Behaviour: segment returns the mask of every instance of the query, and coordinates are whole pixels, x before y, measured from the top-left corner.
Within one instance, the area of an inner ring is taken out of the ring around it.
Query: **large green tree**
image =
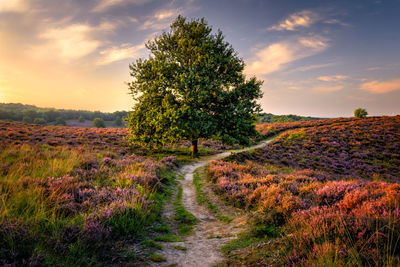
[[[247,80],[243,73],[244,63],[229,43],[225,42],[222,32],[213,33],[211,28],[204,19],[190,20],[180,16],[171,24],[170,30],[146,43],[146,47],[150,52],[150,56],[146,59],[139,59],[130,65],[130,74],[133,79],[128,83],[130,92],[135,102],[133,109],[128,116],[127,122],[131,132],[131,143],[150,146],[157,146],[175,142],[179,140],[189,140],[192,144],[192,155],[197,156],[197,143],[199,138],[216,138],[228,143],[238,143],[245,144],[249,143],[249,137],[256,135],[254,124],[257,115],[261,109],[256,100],[262,97],[261,87],[262,83],[254,78]]]

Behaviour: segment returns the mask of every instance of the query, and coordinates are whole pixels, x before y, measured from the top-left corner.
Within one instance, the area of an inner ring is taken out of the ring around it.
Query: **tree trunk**
[[[198,156],[198,140],[196,139],[197,140],[192,140],[191,150],[192,154],[193,159],[194,158]]]

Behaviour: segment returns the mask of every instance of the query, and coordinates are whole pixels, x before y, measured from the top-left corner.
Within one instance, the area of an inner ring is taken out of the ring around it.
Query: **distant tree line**
[[[291,115],[293,114],[287,115],[276,115],[269,113],[260,113],[258,116],[258,122],[263,123],[277,123],[290,122],[299,121],[318,120],[323,118],[305,116]]]
[[[127,111],[118,111],[111,113],[106,113],[98,111],[74,110],[47,108],[42,108],[31,105],[26,105],[18,103],[0,103],[0,120],[9,121],[14,121],[47,125],[66,125],[68,120],[75,120],[81,123],[87,121],[92,121],[96,118],[102,119],[104,121],[114,121],[114,126],[122,126],[123,123],[122,119],[126,117],[128,113]]]

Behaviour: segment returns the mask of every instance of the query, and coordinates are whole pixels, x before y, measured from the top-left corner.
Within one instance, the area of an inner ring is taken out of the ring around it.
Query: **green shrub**
[[[98,128],[104,128],[106,127],[104,122],[102,118],[95,118],[94,120],[93,118],[92,126]]]
[[[357,108],[354,112],[354,116],[358,118],[365,118],[368,114],[368,112],[363,108]]]

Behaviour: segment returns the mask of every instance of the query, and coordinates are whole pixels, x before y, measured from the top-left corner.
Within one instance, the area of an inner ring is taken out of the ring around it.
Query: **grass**
[[[200,174],[196,171],[194,172],[193,179],[193,183],[194,183],[197,195],[197,202],[199,205],[203,205],[204,201],[204,195],[201,188],[201,181]]]
[[[157,236],[154,240],[154,241],[165,242],[181,242],[182,240],[179,236],[172,234],[165,234],[167,235]]]
[[[150,254],[150,257],[149,257],[151,261],[156,262],[163,262],[167,261],[167,259],[161,255],[154,253]]]
[[[199,170],[194,171],[193,179],[193,183],[195,186],[197,198],[197,202],[199,205],[203,205],[205,201],[206,202],[209,209],[216,215],[219,220],[223,222],[229,223],[234,219],[230,217],[220,214],[216,205],[215,205],[208,199],[206,197],[203,192],[202,188],[201,175]],[[202,174],[205,173],[203,169]]]
[[[187,251],[187,248],[183,246],[177,245],[175,245],[174,248],[182,251]]]
[[[145,239],[144,244],[146,247],[160,249],[160,250],[163,249],[163,245],[158,243],[153,240],[146,240]]]
[[[246,233],[241,235],[240,234],[239,238],[232,240],[228,242],[223,247],[222,245],[221,251],[225,253],[227,253],[236,250],[240,248],[244,248],[249,246],[262,240],[261,238],[252,236],[251,234]]]
[[[116,163],[123,159],[113,151],[99,150],[88,147],[51,146],[47,145],[39,146],[24,144],[17,146],[11,145],[0,151],[0,226],[0,241],[1,245],[0,254],[3,263],[19,265],[28,260],[37,257],[40,265],[57,265],[76,266],[101,265],[111,257],[126,259],[125,245],[112,250],[115,255],[106,252],[122,238],[134,235],[138,244],[142,243],[145,248],[162,249],[162,245],[152,240],[146,240],[148,236],[145,230],[159,219],[163,203],[171,194],[171,188],[176,178],[173,171],[153,165],[154,160],[147,158],[143,164],[136,162],[122,168],[117,165],[106,165],[101,162],[106,157],[111,157]],[[160,180],[163,186],[159,189],[152,185],[131,185],[127,177],[148,175],[152,171],[156,180]],[[111,210],[110,216],[103,220],[94,221],[92,225],[86,223],[88,217],[97,218],[108,207],[113,208],[115,204],[121,205],[121,209]],[[120,202],[114,204],[112,194],[118,197],[118,190],[125,192],[138,192],[131,195],[124,195]],[[156,232],[169,234],[170,230],[165,224],[153,227]],[[159,239],[181,241],[178,237],[167,235]],[[85,167],[89,159],[96,167],[90,170]],[[102,196],[105,201],[92,201],[93,196]],[[79,193],[83,201],[75,200]],[[92,232],[96,242],[91,241]],[[86,198],[87,206],[82,206]],[[90,192],[87,196],[84,192]]]
[[[183,191],[182,186],[179,186],[176,200],[174,203],[175,214],[174,219],[177,221],[179,233],[182,235],[186,235],[190,233],[191,232],[194,225],[197,224],[197,220],[195,216],[193,216],[190,212],[186,210],[182,203],[182,197]]]

